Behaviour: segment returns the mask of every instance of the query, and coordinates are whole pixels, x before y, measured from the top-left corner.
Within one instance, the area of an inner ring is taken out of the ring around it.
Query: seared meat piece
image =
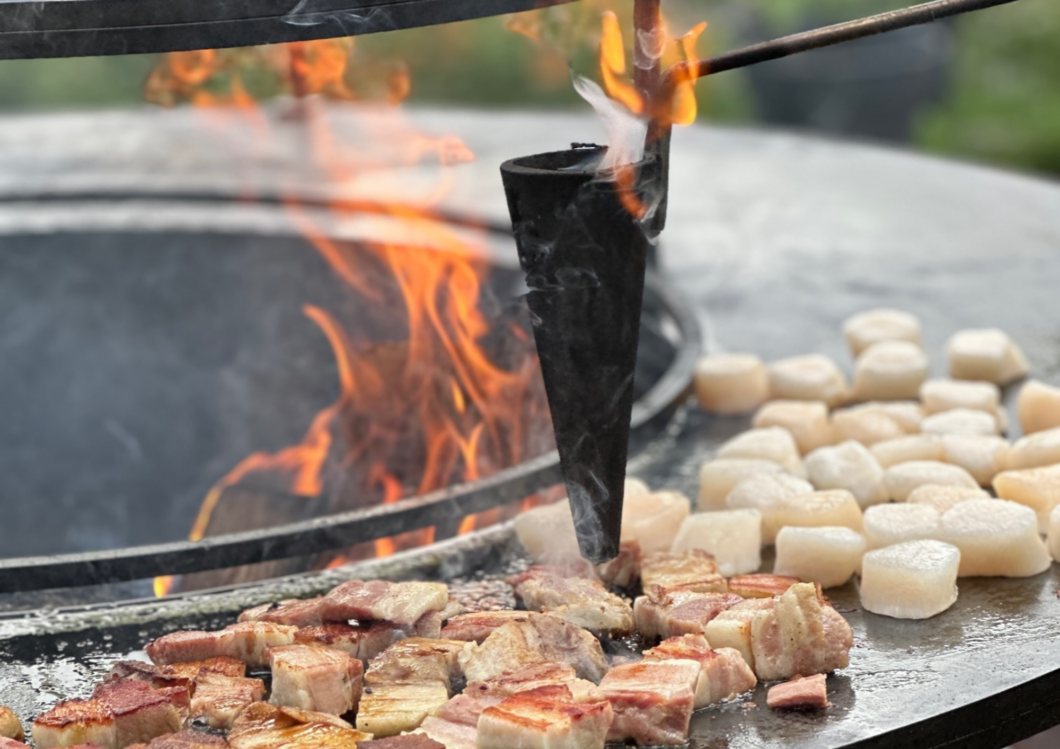
[[[696,687],[695,709],[732,698],[755,687],[757,680],[752,670],[737,650],[730,648],[712,649],[705,636],[696,634],[666,639],[658,646],[645,652],[644,657],[645,662],[676,660],[693,660],[701,665]]]
[[[29,746],[14,739],[2,736],[0,736],[0,749],[30,749]]]
[[[641,580],[643,589],[646,593],[656,586],[665,589],[677,589],[708,593],[726,593],[728,588],[724,577],[720,575],[713,556],[699,548],[677,553],[657,552],[645,555],[641,562]]]
[[[46,749],[92,743],[108,749],[117,749],[115,718],[109,707],[97,700],[76,699],[61,702],[35,719],[31,731],[35,746],[39,749]]]
[[[828,706],[826,687],[826,678],[824,674],[818,674],[808,677],[797,677],[787,682],[771,687],[767,693],[767,705],[773,709],[820,709]]]
[[[105,706],[114,718],[115,748],[120,749],[134,743],[146,743],[163,734],[174,733],[180,730],[189,705],[189,694],[186,688],[169,688],[154,690],[147,684],[139,681],[106,682],[95,689],[91,699]]]
[[[619,553],[615,558],[596,567],[596,571],[602,582],[608,585],[623,588],[630,587],[639,579],[642,557],[642,552],[640,544],[635,538],[620,542]]]
[[[492,694],[502,696],[509,696],[520,692],[547,686],[565,685],[570,691],[575,702],[589,701],[596,684],[590,681],[578,678],[576,671],[570,664],[558,662],[543,662],[525,666],[517,670],[497,676],[486,682]],[[483,682],[470,682],[467,686],[466,693]]]
[[[479,718],[477,746],[481,749],[509,749],[515,745],[523,749],[603,749],[614,716],[611,705],[605,701],[578,704],[574,703],[569,690],[562,686],[548,686],[517,693],[498,705],[486,709]]]
[[[575,625],[596,633],[629,633],[633,626],[633,612],[626,601],[610,592],[596,580],[561,575],[548,567],[531,567],[528,571],[508,579],[527,609],[545,612],[563,619]]]
[[[552,615],[528,613],[526,621],[512,621],[498,628],[480,645],[467,643],[459,656],[459,662],[468,681],[484,681],[496,676],[514,671],[526,665],[550,661],[569,663],[580,677],[597,682],[609,668],[599,641],[588,632]]]
[[[447,749],[443,744],[421,734],[410,734],[360,742],[357,749]]]
[[[449,700],[449,691],[443,682],[427,683],[390,683],[367,686],[361,698],[357,714],[357,728],[379,737],[391,736],[418,728],[428,715],[437,710]]]
[[[450,596],[445,608],[439,611],[431,611],[423,615],[413,626],[409,632],[410,636],[416,637],[437,638],[441,636],[441,628],[444,622],[464,612],[464,606],[455,598]]]
[[[165,735],[155,738],[147,745],[147,749],[227,749],[228,743],[225,738],[216,734],[186,729],[178,733]]]
[[[326,621],[386,621],[406,630],[414,625],[427,613],[444,610],[449,602],[448,587],[441,583],[419,582],[392,582],[380,580],[366,581],[351,581],[338,586],[325,596],[321,605],[322,618]]]
[[[12,710],[6,707],[0,706],[0,738],[6,738],[19,742],[23,741],[25,737],[23,728],[21,722]]]
[[[327,623],[319,626],[307,627],[298,630],[295,634],[294,643],[307,645],[318,644],[347,652],[352,656],[364,661],[374,658],[399,639],[404,637],[404,633],[393,625],[379,622],[353,625],[343,623]]]
[[[609,700],[614,711],[614,720],[608,735],[608,741],[634,740],[640,746],[673,745],[684,744],[688,738],[689,724],[695,701],[695,689],[700,670],[698,662],[686,660],[669,660],[658,662],[644,662],[616,666],[604,676],[597,691],[597,696]]]
[[[752,623],[758,611],[772,609],[775,605],[774,599],[748,599],[720,613],[707,624],[705,634],[711,645],[717,648],[732,648],[738,651],[750,667],[754,671],[754,658],[751,635]]]
[[[343,651],[319,646],[303,645],[289,645],[269,649],[269,654],[272,677],[272,693],[269,701],[273,704],[338,715],[351,711],[355,708],[360,696],[364,671],[362,662]]]
[[[731,592],[746,598],[771,598],[782,594],[788,590],[791,586],[801,581],[795,577],[767,574],[750,574],[734,576],[729,580],[729,588]]]
[[[664,589],[657,586],[649,589],[648,594],[637,598],[634,603],[634,614],[637,630],[646,638],[660,637],[665,638],[686,634],[703,633],[710,621],[723,611],[743,601],[739,596],[729,593],[696,592],[682,589]]]
[[[228,736],[228,745],[234,749],[350,749],[359,742],[369,740],[372,736],[353,729],[348,723],[335,716],[287,707],[279,707],[263,702],[257,702],[248,706],[238,715]]]
[[[301,627],[317,626],[323,623],[321,612],[322,596],[309,599],[293,599],[283,600],[277,603],[269,603],[249,609],[241,613],[238,619],[239,622],[259,621],[290,626]]]
[[[265,692],[264,682],[259,679],[246,678],[207,671],[202,671],[196,680],[188,717],[189,720],[202,720],[211,728],[216,730],[229,729],[238,713],[249,704],[263,700]]]
[[[194,692],[194,680],[204,671],[232,677],[241,677],[245,675],[246,663],[230,657],[218,657],[205,660],[167,665],[155,665],[139,661],[118,661],[111,669],[106,678],[107,681],[135,680],[144,682],[156,689],[171,687],[184,687]]]
[[[461,641],[423,638],[409,638],[395,643],[370,663],[366,681],[369,685],[398,682],[413,683],[441,682],[450,690],[452,681],[462,675],[457,657],[466,643]]]
[[[477,717],[475,725],[453,722],[434,716],[428,716],[412,735],[424,735],[442,744],[448,749],[477,749]]]
[[[752,644],[755,672],[761,680],[787,679],[797,675],[810,675],[824,673],[847,666],[849,662],[849,651],[853,641],[852,630],[843,617],[823,602],[819,587],[809,583],[799,583],[777,598],[775,606],[757,613],[752,623]]]
[[[147,654],[155,664],[163,665],[193,661],[200,661],[221,656],[234,658],[254,666],[265,666],[268,662],[266,650],[270,647],[292,644],[298,628],[264,622],[244,622],[232,625],[218,632],[189,631],[177,632],[160,637],[145,647]]]
[[[528,616],[526,611],[501,610],[499,611],[486,611],[462,614],[450,618],[447,624],[441,629],[441,637],[453,640],[470,641],[481,643],[497,628],[512,621],[526,621]]]
[[[494,691],[486,682],[475,682],[468,685],[464,692],[454,696],[432,713],[432,717],[475,727],[482,712],[489,707],[497,705],[510,695]]]

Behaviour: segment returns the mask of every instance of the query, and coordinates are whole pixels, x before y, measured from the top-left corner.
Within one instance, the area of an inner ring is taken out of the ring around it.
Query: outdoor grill
[[[1022,336],[1032,359],[1055,367],[1055,334],[1027,306],[1055,307],[1049,282],[1060,270],[1049,252],[1060,196],[1053,186],[965,167],[795,137],[702,130],[672,139],[665,111],[674,87],[688,80],[1013,0],[938,0],[923,6],[788,37],[668,70],[646,64],[638,74],[656,119],[632,190],[658,208],[642,226],[621,208],[619,187],[605,185],[586,198],[597,148],[578,145],[557,153],[556,132],[573,141],[596,137],[597,123],[582,117],[523,115],[506,123],[534,155],[514,158],[494,131],[499,116],[424,111],[423,120],[465,131],[479,158],[468,190],[447,201],[438,221],[489,236],[492,299],[512,299],[530,287],[529,310],[515,304],[497,315],[536,335],[557,446],[486,477],[395,502],[337,509],[320,500],[238,482],[223,489],[232,506],[277,507],[270,526],[253,530],[225,529],[200,541],[137,543],[140,528],[172,520],[143,516],[104,550],[36,556],[31,550],[0,562],[0,645],[0,701],[29,716],[56,700],[80,693],[120,657],[168,630],[220,627],[251,604],[323,592],[344,579],[443,579],[472,608],[512,606],[503,576],[528,564],[508,522],[457,536],[466,515],[518,504],[566,482],[571,501],[605,531],[580,540],[586,557],[604,559],[615,553],[624,473],[694,495],[698,467],[722,440],[747,427],[746,419],[711,418],[685,402],[702,339],[777,356],[827,348],[839,323],[866,298],[914,310],[941,339],[958,325],[969,296],[984,306],[976,316]],[[226,164],[253,157],[235,150],[215,165],[207,149],[160,180],[151,160],[159,142],[178,152],[196,139],[190,120],[137,113],[100,117],[47,117],[0,123],[0,176],[28,129],[41,137],[39,167],[0,188],[0,237],[20,263],[10,299],[28,301],[14,289],[78,289],[87,269],[101,260],[128,277],[95,295],[90,291],[55,310],[42,302],[27,319],[47,330],[59,330],[76,316],[75,303],[125,289],[113,303],[132,318],[144,300],[127,291],[151,276],[173,293],[168,303],[189,308],[187,352],[195,359],[195,335],[218,314],[253,321],[272,307],[293,311],[299,303],[270,294],[278,274],[316,288],[328,271],[321,263],[285,261],[300,240],[281,218],[285,197],[273,191],[269,180],[298,169],[291,152],[257,174],[254,204],[223,173]],[[1031,735],[1060,722],[1059,583],[1055,566],[1045,579],[962,581],[958,626],[944,629],[865,618],[852,583],[829,596],[854,627],[857,646],[827,716],[785,715],[733,705],[695,717],[693,747],[996,747]],[[451,22],[559,3],[522,0],[354,0],[242,3],[16,0],[0,20],[0,59],[153,52],[300,41]],[[429,526],[436,529],[432,545],[322,571],[304,572],[328,553]],[[192,438],[205,424],[181,413],[180,402],[200,397],[227,362],[219,358],[175,373],[171,416]],[[305,371],[328,367],[325,347],[289,342],[275,325],[260,325],[260,341],[280,336],[276,361],[300,361]],[[148,577],[195,574],[219,587],[159,599],[114,601],[143,595]],[[134,355],[145,333],[136,329],[117,349],[141,377],[165,371],[173,362],[161,347]],[[256,295],[225,290],[261,253],[273,258]],[[105,152],[125,137],[132,142],[119,165],[86,161],[68,144],[79,141]],[[284,413],[311,416],[327,400],[326,387],[303,377],[312,397],[283,401]],[[589,294],[567,307],[546,298],[550,288],[581,289],[587,267],[606,292]],[[660,29],[659,0],[637,0],[635,26],[650,37]],[[586,238],[623,248],[624,263],[605,263],[581,254]],[[355,248],[378,242],[376,230],[335,226],[334,240]],[[299,201],[310,208],[328,206],[326,192],[308,178],[299,184]],[[233,386],[277,393],[284,380],[261,384],[248,369]],[[219,328],[204,343],[224,350],[235,345]],[[166,491],[166,473],[144,479],[145,491]],[[1005,253],[1016,235],[1027,253],[1015,264]],[[34,492],[48,491],[47,470],[34,466]],[[561,216],[571,204],[583,219],[576,233]],[[100,476],[95,508],[105,508],[111,487]],[[217,572],[249,565],[259,565],[253,577]],[[158,425],[143,445],[172,438]],[[30,390],[9,387],[10,409]],[[353,219],[373,212],[360,202],[348,209]],[[120,423],[113,438],[135,454]],[[215,273],[218,288],[204,288],[200,277]],[[890,222],[885,229],[867,217],[871,209]],[[554,224],[529,220],[530,215],[560,216]],[[495,169],[502,163],[507,204]],[[276,425],[276,442],[294,439]],[[76,346],[58,361],[77,362]],[[26,347],[41,362],[52,353]],[[711,256],[709,243],[732,248]],[[564,252],[541,254],[544,243]]]

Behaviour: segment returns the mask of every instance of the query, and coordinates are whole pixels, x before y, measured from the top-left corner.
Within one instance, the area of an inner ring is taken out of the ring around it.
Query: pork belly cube
[[[95,689],[91,699],[100,704],[114,717],[114,745],[117,749],[139,743],[147,743],[160,735],[180,731],[184,716],[189,704],[188,690],[183,688],[152,689],[147,683],[136,681],[105,682]]]
[[[899,438],[907,434],[900,424],[882,410],[872,409],[851,408],[834,411],[831,418],[833,442],[840,443],[851,441],[869,447],[879,443]]]
[[[118,749],[115,718],[108,706],[97,700],[76,699],[61,702],[35,719],[31,731],[34,744],[39,749],[49,749],[53,747],[64,747],[82,744],[95,744],[108,749]]]
[[[266,691],[264,682],[259,679],[229,676],[211,672],[203,672],[195,681],[194,692],[191,698],[188,720],[200,720],[214,730],[229,730],[239,712],[249,704],[263,700]]]
[[[953,435],[975,435],[996,436],[1001,430],[997,417],[980,411],[971,409],[957,408],[926,417],[922,423],[922,431],[926,434]]]
[[[806,457],[805,464],[809,480],[817,490],[847,490],[862,508],[888,500],[887,492],[883,484],[884,470],[872,453],[861,443],[851,440],[847,440],[833,447],[824,447],[815,451]],[[825,523],[831,525],[846,525],[846,523]]]
[[[776,602],[772,599],[747,599],[720,613],[706,625],[705,634],[712,647],[736,649],[750,667],[754,670],[754,656],[751,635],[752,623],[758,611],[774,609]]]
[[[1007,469],[1013,470],[1046,466],[1060,463],[1060,428],[1053,428],[1025,436],[1017,440],[1010,449]]]
[[[769,460],[745,458],[721,458],[704,463],[700,469],[698,503],[698,510],[703,511],[714,511],[726,509],[725,499],[734,487],[744,479],[757,474],[780,473],[786,471],[781,465]]]
[[[499,611],[487,611],[466,613],[451,618],[441,631],[442,637],[452,640],[481,643],[496,629],[512,621],[527,621],[527,611],[501,610]]]
[[[428,716],[419,727],[411,735],[423,735],[443,745],[447,749],[477,749],[477,719],[474,725],[453,722],[434,716]]]
[[[297,627],[274,624],[267,622],[244,622],[232,625],[219,632],[185,631],[172,633],[159,638],[146,646],[145,651],[154,663],[164,665],[192,661],[201,661],[221,656],[235,658],[253,666],[264,666],[268,663],[266,651],[269,647],[292,644]]]
[[[794,676],[824,673],[847,666],[849,662],[849,650],[853,642],[852,630],[843,617],[823,602],[819,587],[809,583],[799,583],[777,598],[774,608],[757,612],[752,622],[752,644],[755,674],[762,680],[788,679]]]
[[[634,603],[634,615],[637,630],[646,638],[660,637],[664,638],[687,634],[703,633],[710,620],[726,609],[743,600],[740,596],[728,593],[702,593],[682,590],[670,591],[652,587],[646,595],[637,598]]]
[[[576,535],[569,501],[565,498],[553,504],[536,507],[517,515],[513,523],[517,537],[530,558],[537,564],[557,564],[582,558]]]
[[[818,674],[808,677],[797,677],[784,683],[773,686],[767,691],[767,704],[772,709],[784,710],[789,709],[822,709],[828,707],[826,687],[826,678],[824,674]]]
[[[934,508],[940,516],[957,504],[970,499],[976,499],[989,498],[989,494],[981,488],[973,488],[957,486],[926,484],[915,488],[908,496],[907,503],[914,504],[923,504]]]
[[[820,354],[807,354],[774,361],[767,366],[771,398],[778,399],[812,401],[823,401],[830,407],[834,407],[846,401],[849,396],[849,388],[844,375],[832,359]]]
[[[444,583],[421,582],[392,582],[380,580],[362,581],[356,580],[339,585],[325,596],[321,605],[322,618],[326,621],[385,621],[404,628],[412,627],[427,612],[444,610],[450,600],[448,588]]]
[[[880,505],[866,509],[864,520],[864,535],[870,550],[912,540],[938,538],[940,531],[940,514],[933,508],[923,504],[914,504],[906,503]]]
[[[1017,401],[1017,411],[1022,433],[1026,435],[1045,430],[1060,427],[1060,389],[1037,380],[1029,380],[1021,388]]]
[[[800,452],[804,455],[825,445],[831,444],[832,436],[828,405],[821,401],[799,401],[777,400],[764,404],[756,413],[752,422],[754,428],[780,427],[786,429],[793,437]]]
[[[238,618],[238,622],[261,621],[290,626],[301,627],[317,626],[322,624],[321,609],[323,598],[319,596],[311,599],[293,599],[283,600],[277,603],[268,603],[243,611]]]
[[[691,590],[698,592],[724,592],[728,589],[724,577],[720,575],[713,556],[702,549],[691,549],[678,552],[657,552],[645,555],[642,560],[641,569],[641,578],[644,591],[653,588]]]
[[[561,685],[569,689],[575,702],[589,701],[596,686],[593,682],[579,678],[573,667],[566,663],[552,662],[545,662],[528,665],[510,673],[494,677],[487,682],[469,682],[465,691],[465,695],[477,689],[481,692],[484,686],[489,694],[503,698],[520,692],[547,686]]]
[[[612,707],[607,701],[575,704],[567,687],[547,686],[519,693],[484,711],[478,722],[478,749],[603,749],[614,717]]]
[[[751,574],[735,576],[730,579],[730,592],[745,599],[752,598],[770,598],[781,595],[793,586],[801,581],[795,577],[773,574]]]
[[[228,735],[229,746],[234,749],[347,749],[372,738],[371,734],[355,730],[350,724],[333,715],[287,707],[276,706],[263,702],[256,702],[243,709],[236,718]]]
[[[394,643],[404,637],[404,633],[393,625],[377,622],[353,625],[333,622],[318,626],[301,628],[295,634],[294,643],[304,645],[322,645],[326,647],[344,651],[355,658],[366,661],[376,657]]]
[[[761,522],[762,544],[769,545],[774,542],[776,532],[779,528],[776,515],[777,508],[783,498],[813,492],[813,486],[806,481],[786,474],[765,474],[747,478],[735,487],[725,500],[730,509],[753,509],[761,513]]]
[[[446,749],[446,745],[422,734],[415,733],[411,734],[396,736],[359,742],[356,749]]]
[[[804,582],[814,582],[826,588],[844,585],[860,567],[861,559],[867,548],[866,540],[860,533],[845,527],[824,527],[808,528],[786,527],[779,532],[776,541],[776,558],[774,569],[777,574],[793,576]]]
[[[0,736],[0,749],[31,749],[28,745],[14,739]]]
[[[614,666],[601,681],[597,694],[610,702],[615,715],[606,740],[619,742],[631,740],[641,746],[680,745],[687,741],[690,720],[695,701],[695,689],[700,669],[699,663],[691,660],[670,660],[659,662],[644,662]]]
[[[458,662],[459,654],[465,645],[465,641],[422,638],[409,638],[395,643],[371,662],[364,680],[370,685],[393,682],[412,683],[443,683],[449,689],[453,680],[463,676]]]
[[[693,549],[701,549],[714,557],[720,574],[727,575],[755,572],[761,565],[761,537],[762,515],[757,509],[739,509],[693,515],[685,520],[673,542],[672,551],[677,553]]]
[[[990,486],[995,477],[1007,467],[1010,445],[1004,438],[991,435],[977,435],[947,434],[942,436],[946,462],[963,467],[982,486],[986,487]]]
[[[606,585],[622,588],[631,587],[640,577],[640,570],[643,553],[639,541],[632,539],[620,543],[619,552],[615,558],[596,566],[596,571],[602,582]]]
[[[860,530],[863,523],[863,514],[858,502],[852,493],[843,489],[832,489],[804,494],[781,497],[777,503],[772,514],[772,520],[777,533],[785,527],[810,527],[833,526],[849,527],[853,530]]]
[[[769,398],[769,382],[764,364],[758,357],[751,354],[729,353],[711,355],[700,358],[696,366],[693,383],[696,397],[703,410],[728,415],[750,413]]]
[[[966,470],[958,466],[935,461],[911,461],[898,464],[885,470],[884,483],[891,498],[899,502],[905,502],[911,492],[920,485],[933,484],[960,486],[968,488],[978,488],[979,484]]]
[[[133,680],[142,681],[157,689],[175,687],[184,687],[193,690],[195,681],[203,671],[234,677],[245,676],[246,664],[234,658],[223,656],[205,660],[167,665],[156,665],[139,661],[120,661],[114,664],[106,677],[107,681]]]
[[[148,749],[227,749],[228,743],[225,738],[216,734],[190,729],[185,729],[180,732],[157,737],[147,744]],[[88,749],[88,747],[82,747],[82,749]]]
[[[855,363],[853,393],[856,400],[893,400],[914,399],[918,397],[920,387],[928,375],[928,359],[918,345],[904,341],[884,341],[872,345],[860,354]]]
[[[860,593],[862,606],[873,613],[904,619],[922,619],[934,616],[948,609],[957,599],[957,578],[961,555],[960,551],[950,544],[934,540],[910,541],[871,551],[865,554],[862,565]]]
[[[243,661],[252,666],[266,666],[269,662],[269,648],[293,644],[298,627],[275,624],[267,622],[243,622],[227,626],[225,631],[233,634],[230,651],[227,655]]]
[[[940,436],[932,434],[914,434],[874,444],[869,450],[882,468],[886,469],[904,462],[917,461],[928,461],[943,462],[945,458],[945,450]]]
[[[750,430],[737,435],[719,447],[716,457],[720,459],[750,459],[767,460],[778,464],[788,473],[797,477],[805,477],[805,472],[797,446],[790,432],[780,427],[770,427]]]
[[[362,662],[343,651],[318,646],[300,645],[289,645],[270,649],[269,654],[272,677],[272,687],[270,700],[271,704],[339,715],[354,710],[359,699],[364,672]]]
[[[644,553],[668,550],[683,520],[689,516],[691,509],[691,501],[681,493],[664,491],[643,495],[636,495],[624,498],[621,533],[621,541],[637,541]]]
[[[1053,509],[1050,515],[1048,531],[1048,548],[1054,560],[1060,562],[1060,506]]]
[[[1024,577],[1036,575],[1048,569],[1051,562],[1048,552],[1039,535],[1037,516],[1031,508],[1007,500],[982,499],[968,501],[958,504],[942,516],[939,538],[957,547],[960,551],[959,577],[980,576]]]
[[[376,737],[386,737],[413,730],[420,726],[426,717],[444,705],[449,700],[449,689],[444,682],[423,682],[419,683],[388,683],[369,686],[361,697],[356,720],[357,729],[372,734]]]
[[[1034,510],[1038,519],[1039,532],[1047,532],[1049,518],[1054,508],[1060,504],[1060,464],[1035,468],[1006,471],[1000,473],[993,479],[993,487],[998,497],[1027,506]]]
[[[696,686],[694,707],[698,709],[708,705],[731,699],[755,687],[757,680],[753,672],[738,651],[732,648],[712,649],[704,635],[685,635],[668,639],[644,653],[644,661],[649,662],[676,660],[692,660],[701,664]]]
[[[1005,385],[1024,376],[1028,370],[1028,363],[1022,351],[1003,331],[995,328],[961,330],[952,336],[946,346],[949,362],[950,377],[954,379],[992,382],[998,385]]]
[[[886,341],[903,341],[919,346],[921,342],[921,325],[916,316],[904,311],[887,308],[876,308],[852,315],[844,321],[842,328],[843,334],[855,359],[868,348],[874,344]]]
[[[596,580],[566,576],[550,568],[533,567],[526,572],[507,579],[528,610],[546,612],[595,633],[629,633],[633,627],[633,615],[629,604],[623,599],[612,593]]]
[[[24,740],[25,736],[22,725],[18,717],[11,709],[4,706],[0,706],[0,737],[14,740],[20,742]]]

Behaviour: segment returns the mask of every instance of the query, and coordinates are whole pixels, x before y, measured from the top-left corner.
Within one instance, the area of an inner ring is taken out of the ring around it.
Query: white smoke
[[[573,85],[578,94],[589,103],[601,118],[608,136],[608,149],[600,167],[601,171],[612,170],[620,166],[636,163],[643,159],[648,125],[648,120],[633,114],[619,103],[609,98],[597,83],[587,78],[577,75],[572,75]]]

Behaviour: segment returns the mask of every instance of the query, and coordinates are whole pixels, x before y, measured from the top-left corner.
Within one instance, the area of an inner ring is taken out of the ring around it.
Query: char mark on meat
[[[533,567],[526,572],[508,579],[517,595],[523,602],[527,609],[551,614],[589,631],[600,634],[628,634],[633,629],[633,613],[629,603],[607,590],[600,582],[591,579],[564,576],[551,567]]]
[[[338,586],[327,594],[322,601],[322,616],[325,621],[382,621],[391,623],[409,632],[424,615],[445,610],[449,603],[448,587],[441,583],[419,582],[394,582],[373,580],[369,581],[351,581]]]

